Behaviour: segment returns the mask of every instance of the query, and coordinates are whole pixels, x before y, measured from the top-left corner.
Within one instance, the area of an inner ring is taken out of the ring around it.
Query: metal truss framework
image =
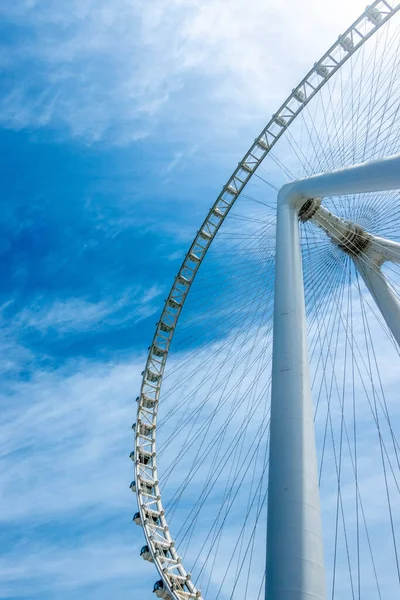
[[[183,565],[169,528],[163,507],[158,482],[156,454],[156,424],[162,379],[171,342],[185,300],[201,263],[214,238],[236,200],[267,155],[292,122],[326,83],[357,50],[400,9],[400,3],[376,0],[338,39],[295,88],[251,146],[223,188],[199,230],[177,275],[162,312],[148,355],[138,402],[137,419],[133,426],[135,437],[134,451],[131,456],[135,466],[135,479],[130,486],[137,496],[139,512],[134,521],[142,526],[148,548],[144,557],[155,563],[163,583],[156,592],[160,598],[182,600],[189,598],[201,598],[201,591],[196,588]]]

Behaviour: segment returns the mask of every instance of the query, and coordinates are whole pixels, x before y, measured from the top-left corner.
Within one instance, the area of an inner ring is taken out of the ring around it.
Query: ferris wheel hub
[[[324,207],[320,204],[313,213],[312,218],[313,222],[326,232],[331,241],[339,248],[346,253],[352,256],[357,256],[366,251],[370,244],[372,237],[362,226],[357,223],[338,217]]]
[[[311,219],[321,206],[321,198],[309,198],[303,205],[300,209],[298,215],[300,221],[305,222]]]

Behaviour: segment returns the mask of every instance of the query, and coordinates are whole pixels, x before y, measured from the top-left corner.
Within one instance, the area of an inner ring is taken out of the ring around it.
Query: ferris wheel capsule
[[[168,545],[161,544],[159,541],[154,543],[155,552],[156,556],[160,558],[161,562],[162,562],[166,559],[170,559],[170,549],[172,546],[172,544]]]
[[[151,461],[153,457],[153,456],[152,452],[147,451],[142,448],[139,448],[138,453],[138,460],[140,464],[147,465],[152,462]]]
[[[153,589],[153,593],[155,593],[157,597],[162,599],[163,600],[172,600],[171,596],[164,587],[164,583],[163,580],[159,580],[155,582]]]
[[[140,512],[136,512],[133,516],[133,522],[137,525],[142,525],[142,521],[141,519]]]
[[[231,184],[230,184],[226,186],[226,191],[233,196],[236,196],[238,192],[236,188]],[[220,216],[220,214],[219,213],[215,213],[216,216]]]
[[[208,241],[210,240],[212,236],[210,232],[209,232],[204,229],[202,229],[199,234],[202,239]]]
[[[281,127],[285,127],[286,126],[286,122],[285,118],[280,115],[275,115],[274,118],[274,122]]]
[[[142,406],[147,409],[153,409],[156,404],[156,399],[150,397],[146,394],[142,394],[141,396]]]
[[[241,163],[239,163],[240,167],[245,171],[248,173],[252,173],[253,171],[253,166],[245,162]]]
[[[150,481],[139,478],[139,490],[148,496],[153,496],[154,494],[154,483],[151,483]]]
[[[166,324],[168,323],[162,322],[160,324],[160,330],[164,332],[165,333],[169,333],[173,330],[173,326]]]
[[[215,217],[222,218],[223,216],[223,214],[221,210],[217,207],[216,207],[212,209],[212,213]]]
[[[152,431],[154,430],[155,426],[154,424],[147,424],[141,421],[138,421],[138,435],[146,437],[150,436]]]
[[[353,41],[350,37],[340,36],[339,39],[339,43],[342,48],[347,52],[349,52],[354,48],[354,44]]]
[[[296,89],[298,90],[293,90],[293,95],[296,100],[301,103],[303,103],[305,99],[305,95],[303,91],[300,89]]]
[[[182,306],[181,305],[179,302],[172,298],[171,297],[168,301],[168,306],[172,308],[177,310],[178,309]]]
[[[329,73],[329,68],[322,64],[315,64],[315,70],[317,74],[321,77],[325,79],[328,77]]]
[[[257,146],[258,146],[265,152],[267,152],[270,148],[270,147],[266,140],[262,137],[260,138],[256,138],[255,142]]]
[[[149,369],[147,369],[143,374],[149,382],[153,383],[157,383],[159,380],[161,376],[160,374],[153,371]]]
[[[146,507],[143,509],[144,511],[145,520],[154,525],[159,525],[160,523],[160,513]]]
[[[144,545],[141,549],[140,554],[141,557],[145,560],[152,563],[154,562],[154,560],[149,549],[149,547],[148,545]]]
[[[382,20],[382,14],[377,8],[373,7],[367,10],[367,14],[366,15],[368,20],[374,25],[379,25],[379,24]]]

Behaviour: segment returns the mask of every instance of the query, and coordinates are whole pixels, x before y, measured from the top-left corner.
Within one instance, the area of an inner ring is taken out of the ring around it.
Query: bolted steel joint
[[[321,205],[321,198],[309,198],[301,207],[298,214],[299,221],[305,222],[311,219],[319,209]]]

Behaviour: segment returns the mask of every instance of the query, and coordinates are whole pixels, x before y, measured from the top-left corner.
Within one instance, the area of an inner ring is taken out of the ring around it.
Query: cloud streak
[[[67,298],[48,303],[42,298],[38,299],[37,303],[29,307],[24,308],[16,317],[16,321],[11,324],[12,328],[17,327],[20,331],[33,329],[43,334],[50,332],[55,332],[62,335],[67,333],[80,332],[111,326],[120,325],[129,321],[136,324],[155,313],[158,308],[158,303],[154,304],[153,301],[160,296],[161,290],[158,286],[154,285],[146,290],[141,287],[132,288],[125,291],[123,295],[115,300],[109,298],[98,302],[92,302],[78,297]],[[9,308],[9,303],[5,309]]]
[[[364,4],[327,1],[322,8],[320,2],[310,1],[306,7],[293,0],[281,7],[270,1],[250,5],[244,0],[235,0],[227,6],[222,0],[192,1],[173,0],[167,4],[159,0],[152,2],[118,0],[112,4],[107,0],[68,1],[58,5],[48,0],[39,3],[25,1],[0,9],[4,21],[11,26],[15,35],[3,46],[2,63],[8,75],[1,105],[2,125],[14,129],[52,127],[89,143],[102,140],[123,145],[148,136],[167,118],[173,123],[191,123],[197,133],[201,131],[192,118],[200,124],[213,119],[246,121],[266,115],[265,107],[274,107],[295,83],[293,59],[299,69],[299,78],[325,48],[327,37],[331,34],[333,40],[339,31],[364,8]]]

